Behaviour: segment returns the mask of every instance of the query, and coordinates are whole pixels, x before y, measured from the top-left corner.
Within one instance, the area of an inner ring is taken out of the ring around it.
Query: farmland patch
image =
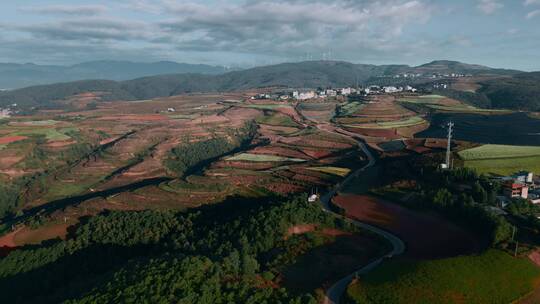
[[[237,155],[226,158],[225,160],[230,161],[236,161],[259,162],[303,162],[307,160],[303,159],[295,158],[282,157],[274,155],[256,154],[244,153],[242,153]]]
[[[446,138],[447,134],[445,127],[448,122],[452,121],[455,125],[454,139],[478,143],[508,145],[529,146],[540,146],[540,123],[535,119],[531,118],[525,113],[518,113],[498,115],[461,114],[437,113],[432,118],[430,128],[415,135],[418,138]]]

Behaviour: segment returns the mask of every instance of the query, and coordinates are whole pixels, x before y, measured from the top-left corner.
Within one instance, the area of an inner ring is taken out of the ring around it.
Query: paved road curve
[[[389,241],[393,247],[391,251],[385,255],[373,261],[369,264],[340,280],[330,287],[325,295],[324,304],[338,304],[341,297],[352,280],[358,275],[364,274],[370,271],[380,264],[385,258],[389,258],[403,253],[405,249],[405,245],[403,241],[394,235],[386,231],[371,225],[351,219],[347,219],[356,225],[379,235]],[[359,140],[359,147],[367,156],[369,161],[367,165],[351,174],[347,178],[328,193],[324,195],[320,199],[325,210],[332,213],[330,206],[330,201],[342,187],[367,169],[371,167],[375,164],[375,159],[364,143]],[[334,129],[339,133],[350,133],[346,131],[339,129]]]

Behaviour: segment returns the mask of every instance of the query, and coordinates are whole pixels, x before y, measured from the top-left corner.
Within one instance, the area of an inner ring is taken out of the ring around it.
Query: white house
[[[309,92],[305,92],[299,93],[299,94],[297,98],[299,100],[305,100],[312,99],[316,97],[316,93],[313,91],[307,91]]]
[[[351,94],[352,92],[352,88],[348,87],[349,88],[342,88],[341,91],[341,95],[342,95],[346,96]]]
[[[326,89],[326,95],[330,97],[334,97],[337,96],[337,91],[332,89],[328,89],[327,91]]]

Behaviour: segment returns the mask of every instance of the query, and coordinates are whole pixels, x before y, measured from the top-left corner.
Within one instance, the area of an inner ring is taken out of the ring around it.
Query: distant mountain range
[[[207,74],[198,73],[161,75],[146,77],[125,81],[101,80],[86,80],[74,82],[31,87],[5,92],[0,92],[0,106],[17,102],[20,106],[49,107],[60,101],[76,94],[88,92],[105,92],[102,100],[132,100],[171,96],[185,93],[204,92],[220,92],[267,87],[282,87],[305,88],[354,86],[356,84],[367,84],[380,82],[384,77],[403,73],[440,74],[447,74],[454,73],[461,74],[503,76],[513,76],[523,72],[513,70],[497,69],[476,65],[471,65],[453,61],[436,61],[416,67],[412,67],[404,65],[378,65],[355,64],[337,61],[310,61],[297,63],[285,63],[276,65],[266,66],[214,75],[209,75],[212,69],[207,70]]]
[[[30,63],[26,64],[0,63],[0,89],[15,89],[35,85],[39,85],[88,79],[103,79],[120,81],[149,76],[167,74],[192,73],[207,74],[214,75],[232,71],[224,67],[199,64],[190,64],[165,61],[149,63],[144,63],[124,61],[92,61],[69,66],[42,65],[38,65]]]

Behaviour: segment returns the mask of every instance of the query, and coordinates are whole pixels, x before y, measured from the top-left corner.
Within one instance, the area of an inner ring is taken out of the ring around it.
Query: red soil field
[[[258,162],[238,161],[220,161],[218,162],[213,164],[211,168],[236,168],[240,169],[259,170],[264,170],[268,169],[273,168],[280,165],[280,163],[276,162]]]
[[[5,235],[1,237],[0,238],[0,257],[6,256],[10,253],[9,252],[16,249],[16,244],[14,239],[16,234],[23,228],[20,228],[16,230]]]
[[[425,146],[429,148],[435,148],[446,149],[447,145],[447,140],[443,139],[439,139],[427,138],[425,142]]]
[[[307,155],[301,152],[296,150],[278,146],[265,146],[261,147],[258,147],[254,149],[249,151],[249,153],[256,154],[260,154],[275,155],[285,157],[306,159]]]
[[[23,136],[8,136],[6,137],[1,137],[0,140],[0,144],[7,144],[23,140],[27,139],[29,137]]]
[[[417,125],[408,127],[398,128],[397,131],[398,134],[404,137],[410,138],[414,137],[415,134],[423,131],[429,128],[429,123],[425,123]]]
[[[443,258],[478,252],[481,248],[481,243],[475,236],[438,215],[424,213],[411,210],[375,197],[362,195],[345,195],[336,197],[334,201],[337,205],[345,209],[348,216],[385,229],[399,236],[407,245],[405,256],[410,258],[423,259]]]
[[[97,120],[104,120],[125,121],[162,121],[169,120],[169,117],[163,115],[157,114],[152,114],[140,115],[130,114],[128,115],[110,115],[97,118]]]
[[[272,184],[268,184],[264,185],[265,188],[271,191],[283,194],[287,194],[301,192],[305,190],[303,187],[296,185],[288,183],[270,183]]]
[[[329,150],[315,149],[303,149],[302,151],[306,154],[315,159],[318,159],[330,156],[330,155],[334,152]]]
[[[383,137],[389,139],[396,139],[400,138],[400,136],[396,134],[395,130],[391,129],[374,129],[354,128],[345,128],[347,131],[371,137]]]
[[[72,144],[76,143],[76,142],[72,140],[67,140],[69,141],[58,141],[48,142],[45,146],[45,147],[52,148],[60,148],[72,145]]]
[[[262,114],[260,110],[248,108],[238,107],[234,107],[225,111],[225,112],[221,114],[231,120],[245,120],[254,119]]]
[[[287,115],[291,117],[297,122],[302,122],[303,119],[302,118],[294,108],[288,107],[279,107],[275,109],[275,111]]]

